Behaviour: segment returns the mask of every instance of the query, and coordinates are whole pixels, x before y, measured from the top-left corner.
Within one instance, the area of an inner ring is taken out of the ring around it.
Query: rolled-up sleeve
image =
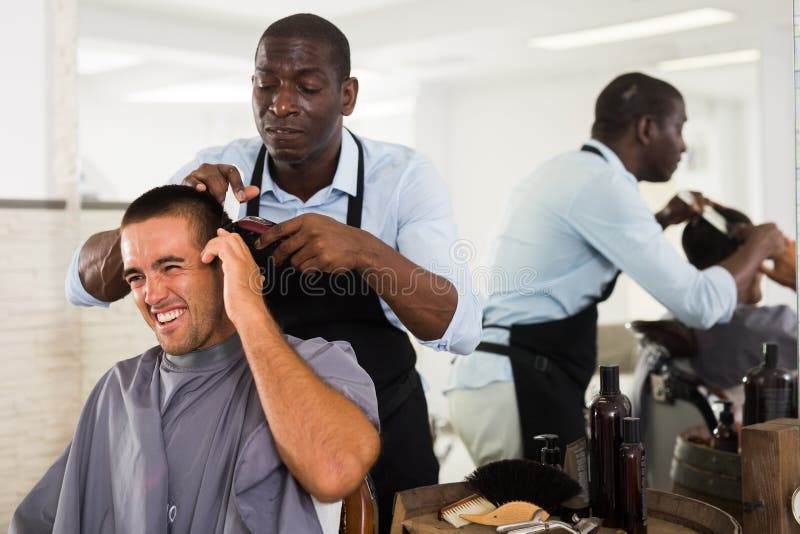
[[[468,263],[475,254],[474,244],[465,239],[458,239],[457,229],[453,219],[450,198],[446,185],[430,161],[419,155],[406,172],[399,190],[400,197],[398,218],[399,222],[397,244],[400,253],[419,266],[450,281],[457,290],[458,300],[455,312],[442,338],[431,340],[417,340],[421,344],[440,351],[447,351],[458,354],[470,354],[480,341],[482,313],[479,301],[472,289],[472,282]]]
[[[80,279],[79,270],[79,257],[85,242],[76,249],[66,275],[65,280],[65,295],[69,303],[76,306],[82,306],[89,307],[94,306],[105,307],[109,307],[110,303],[99,300],[86,291]]]
[[[618,177],[610,182],[599,179],[590,181],[575,198],[569,209],[568,220],[585,239],[618,268],[627,274],[662,304],[682,322],[694,328],[706,329],[717,323],[729,321],[736,306],[737,292],[735,281],[726,269],[716,266],[700,271],[686,261],[664,237],[661,228],[644,202],[635,186]]]

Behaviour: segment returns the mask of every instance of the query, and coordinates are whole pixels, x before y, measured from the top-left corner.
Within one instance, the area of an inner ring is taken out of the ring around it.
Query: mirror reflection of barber
[[[663,228],[697,217],[709,200],[698,194],[692,206],[675,197],[655,215],[650,212],[639,191],[639,182],[666,182],[672,176],[686,148],[681,132],[687,117],[681,92],[667,83],[637,72],[619,76],[603,89],[597,100],[591,138],[578,150],[559,155],[544,163],[512,190],[501,232],[496,238],[492,267],[511,274],[533,268],[537,275],[531,284],[491,293],[485,306],[483,340],[474,354],[456,358],[446,391],[452,420],[477,465],[504,458],[526,457],[537,459],[538,451],[531,437],[543,433],[559,434],[562,446],[584,435],[584,394],[596,366],[597,304],[610,296],[619,272],[624,271],[686,325],[703,328],[728,320],[765,258],[779,256],[785,245],[781,234],[772,223],[755,227],[741,247],[719,265],[700,270],[687,263],[662,235]]]
[[[406,331],[432,349],[466,354],[474,350],[480,338],[480,305],[466,283],[468,276],[454,276],[457,271],[448,251],[457,238],[447,188],[430,160],[409,148],[358,137],[343,128],[342,119],[355,108],[359,81],[350,75],[350,52],[346,37],[332,23],[313,15],[294,15],[272,24],[258,42],[252,83],[252,104],[258,136],[203,150],[170,180],[195,186],[223,200],[229,184],[242,204],[239,215],[257,215],[279,223],[262,236],[262,247],[281,240],[273,256],[280,265],[265,265],[268,287],[278,288],[265,296],[270,310],[285,332],[298,337],[348,341],[376,385],[381,423],[382,454],[371,472],[377,490],[382,532],[389,532],[394,492],[438,482],[438,463],[433,453],[426,402],[415,364],[416,356]],[[124,296],[128,290],[119,281],[118,232],[114,230],[93,235],[76,255],[68,280],[70,301],[86,305],[105,305]],[[289,269],[343,272],[344,281],[335,286],[365,290],[343,295],[332,289],[331,276],[321,276],[310,290],[295,272],[285,285],[271,286],[271,278]],[[450,273],[451,280],[427,270],[434,266]],[[368,272],[390,273],[392,280],[364,275]]]

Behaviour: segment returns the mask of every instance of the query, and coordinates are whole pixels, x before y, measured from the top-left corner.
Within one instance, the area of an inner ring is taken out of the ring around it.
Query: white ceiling
[[[791,47],[792,4],[790,0],[628,0],[413,0],[319,0],[302,1],[210,0],[85,0],[80,3],[80,29],[83,47],[140,54],[143,62],[110,72],[86,76],[84,82],[103,92],[121,94],[159,89],[169,85],[195,83],[199,80],[240,80],[247,85],[253,50],[262,30],[273,20],[295,12],[315,12],[335,22],[350,39],[354,65],[362,79],[362,91],[385,98],[402,96],[419,83],[495,83],[520,77],[554,78],[651,67],[663,60],[749,48],[762,48],[772,35],[784,35]],[[528,47],[529,38],[654,17],[701,7],[716,7],[734,12],[738,18],[732,23],[651,38],[563,51],[547,51]]]

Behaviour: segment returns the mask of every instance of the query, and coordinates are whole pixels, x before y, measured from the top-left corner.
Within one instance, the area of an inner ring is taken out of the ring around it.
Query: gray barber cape
[[[86,402],[71,443],[15,511],[9,534],[48,533],[66,534],[119,533],[322,533],[311,499],[280,460],[237,334],[216,346],[182,356],[167,355],[157,346],[137,357],[118,363],[100,379]],[[287,336],[288,341],[320,378],[359,406],[378,427],[377,403],[371,378],[358,365],[350,344],[316,339],[304,341]]]

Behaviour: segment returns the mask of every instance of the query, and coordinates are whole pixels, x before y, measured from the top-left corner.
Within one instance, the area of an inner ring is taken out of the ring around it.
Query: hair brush
[[[580,485],[568,475],[556,468],[529,459],[514,459],[492,462],[478,468],[465,478],[468,487],[498,506],[514,501],[524,501],[535,504],[552,514],[557,514],[562,502],[579,494],[581,490]]]

